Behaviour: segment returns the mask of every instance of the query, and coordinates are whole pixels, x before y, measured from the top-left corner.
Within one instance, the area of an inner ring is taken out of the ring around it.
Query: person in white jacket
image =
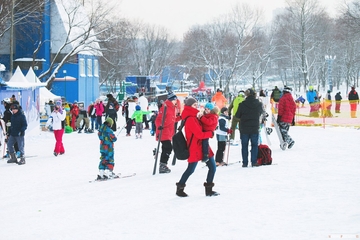
[[[138,103],[143,111],[148,111],[148,100],[144,95],[144,93],[140,93],[140,96],[138,100]],[[145,129],[149,129],[149,124],[147,118],[147,114],[144,114],[143,117],[143,123],[145,123]]]
[[[62,101],[58,100],[56,103],[54,110],[50,115],[50,116],[46,124],[46,127],[49,127],[51,124],[53,130],[56,142],[55,144],[54,153],[55,156],[61,155],[65,153],[65,151],[62,140],[64,132],[65,126],[66,111],[62,107]]]

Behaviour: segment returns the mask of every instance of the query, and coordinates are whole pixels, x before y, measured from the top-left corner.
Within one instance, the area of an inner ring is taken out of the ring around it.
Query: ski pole
[[[120,130],[117,134],[116,137],[118,137],[118,136],[127,125],[127,121],[125,124]],[[128,119],[128,121],[129,121],[129,120]]]

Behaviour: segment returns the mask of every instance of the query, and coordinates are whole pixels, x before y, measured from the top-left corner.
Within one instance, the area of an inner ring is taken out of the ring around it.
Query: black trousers
[[[145,123],[145,128],[149,128],[149,124],[147,119],[147,115],[145,113],[143,116],[143,123]]]
[[[226,145],[226,141],[218,141],[218,148],[216,154],[215,161],[220,163],[223,162],[223,158]]]
[[[166,141],[161,141],[162,147],[162,151],[160,159],[160,163],[162,163],[167,164],[168,162],[169,157],[172,151],[172,145],[170,140],[164,140]]]

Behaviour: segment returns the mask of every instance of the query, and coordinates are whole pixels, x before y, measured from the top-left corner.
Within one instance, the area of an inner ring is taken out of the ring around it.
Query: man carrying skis
[[[175,132],[175,123],[181,120],[181,116],[176,116],[176,110],[177,96],[173,92],[169,92],[166,101],[162,105],[159,110],[158,116],[155,121],[156,129],[156,139],[157,141],[160,135],[160,131],[162,131],[160,140],[162,145],[162,150],[160,158],[160,164],[159,173],[170,173],[171,171],[167,166],[168,160],[170,155],[172,151],[172,146],[171,141],[173,136]],[[162,120],[165,106],[166,106],[166,113],[163,126],[161,124]]]

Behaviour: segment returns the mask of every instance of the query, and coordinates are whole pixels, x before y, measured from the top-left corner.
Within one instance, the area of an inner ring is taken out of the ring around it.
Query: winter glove
[[[281,116],[279,114],[277,117],[277,123],[280,123],[281,121]]]
[[[232,118],[232,116],[230,114],[228,117],[228,120],[231,120]]]
[[[233,130],[232,129],[228,129],[227,132],[228,134],[232,134],[233,132]]]
[[[19,136],[24,136],[25,134],[24,130],[23,132],[22,130],[19,134]]]
[[[212,131],[211,130],[212,136],[211,138],[215,137],[214,136],[214,132]]]
[[[291,125],[294,126],[295,126],[295,118],[293,118]]]
[[[164,129],[163,126],[159,126],[158,128],[159,130],[163,130]]]

